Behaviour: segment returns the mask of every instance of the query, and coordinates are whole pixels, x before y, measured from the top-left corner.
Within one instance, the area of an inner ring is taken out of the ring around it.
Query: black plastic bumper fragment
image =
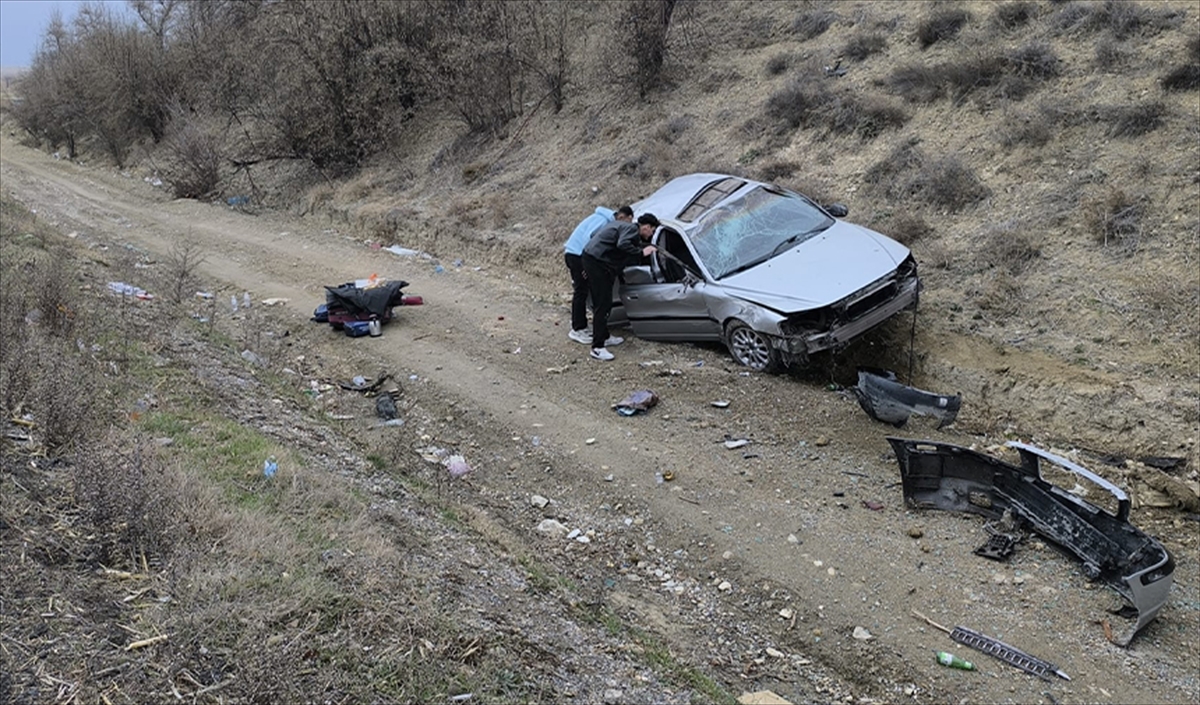
[[[1087,579],[1103,581],[1126,599],[1136,611],[1136,621],[1126,635],[1113,639],[1116,644],[1126,647],[1136,634],[1156,616],[1166,602],[1173,581],[1174,561],[1162,544],[1129,523],[1130,502],[1125,492],[1092,472],[1064,458],[1023,443],[1011,442],[1006,445],[1019,450],[1021,462],[1019,467],[963,447],[937,442],[889,438],[898,461],[906,504],[912,508],[970,512],[998,520],[1007,509],[1033,531],[1080,559]],[[1118,506],[1115,514],[1096,506],[1042,479],[1040,462],[1044,461],[1084,478],[1114,495]]]
[[[897,381],[893,373],[859,368],[858,373],[858,385],[852,389],[861,407],[873,419],[899,427],[904,425],[912,414],[937,418],[939,428],[954,422],[961,405],[961,395],[941,395],[903,385]]]

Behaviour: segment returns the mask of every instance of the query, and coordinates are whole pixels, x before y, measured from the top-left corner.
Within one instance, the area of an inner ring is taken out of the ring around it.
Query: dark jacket
[[[589,256],[603,263],[615,273],[619,273],[624,267],[638,264],[642,255],[642,250],[645,244],[640,237],[638,224],[614,220],[594,233],[584,248],[584,255]]]

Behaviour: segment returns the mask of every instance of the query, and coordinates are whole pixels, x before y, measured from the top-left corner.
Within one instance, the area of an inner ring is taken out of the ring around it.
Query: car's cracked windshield
[[[699,227],[690,236],[700,259],[716,280],[756,265],[801,243],[831,226],[834,221],[813,204],[797,194],[760,187],[739,199],[712,209],[699,218]]]

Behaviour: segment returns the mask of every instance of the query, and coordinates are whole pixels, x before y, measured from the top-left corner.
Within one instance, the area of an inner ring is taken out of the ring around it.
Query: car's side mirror
[[[839,203],[834,203],[823,206],[827,213],[836,218],[843,218],[847,216],[849,212],[848,208],[845,204]]]

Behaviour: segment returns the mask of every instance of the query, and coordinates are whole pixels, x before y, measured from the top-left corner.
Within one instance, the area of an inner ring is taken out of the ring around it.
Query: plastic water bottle
[[[264,461],[263,468],[263,477],[270,478],[274,477],[277,471],[277,463],[275,455],[271,455]]]
[[[242,307],[248,309],[251,305],[251,298],[249,292],[244,292]]]
[[[936,651],[935,653],[938,663],[947,667],[965,670],[975,670],[975,665],[971,662],[944,651]]]
[[[238,311],[238,303],[236,295],[231,295],[231,311],[235,313]]]

